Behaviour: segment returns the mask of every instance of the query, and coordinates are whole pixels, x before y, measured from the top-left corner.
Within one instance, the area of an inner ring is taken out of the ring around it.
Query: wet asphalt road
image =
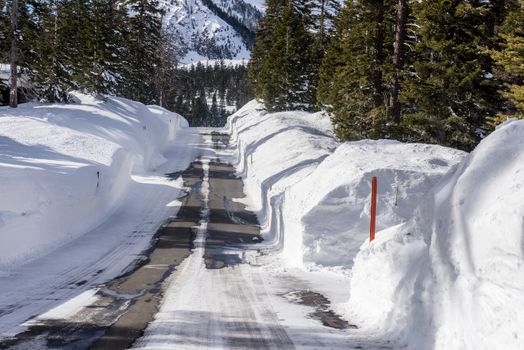
[[[43,349],[47,348],[60,349],[127,349],[143,334],[144,330],[153,319],[164,296],[165,282],[181,262],[191,254],[196,230],[204,216],[207,222],[204,257],[206,269],[220,269],[242,263],[239,254],[230,254],[230,248],[236,245],[255,244],[262,241],[257,217],[242,204],[231,199],[244,197],[242,180],[236,176],[234,167],[215,159],[208,163],[208,175],[206,179],[211,190],[204,212],[204,203],[201,191],[204,175],[202,163],[197,159],[190,167],[180,174],[167,174],[175,178],[181,175],[188,192],[177,215],[162,227],[155,236],[145,261],[138,262],[134,270],[114,280],[99,286],[98,300],[67,320],[43,320],[17,336],[0,342],[0,349]],[[211,136],[215,148],[227,147],[228,136],[213,132]]]

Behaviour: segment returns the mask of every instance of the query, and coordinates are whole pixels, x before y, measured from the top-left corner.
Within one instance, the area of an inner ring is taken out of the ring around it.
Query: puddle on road
[[[356,325],[351,324],[340,316],[330,309],[331,302],[322,294],[308,290],[303,290],[301,291],[293,291],[285,294],[282,296],[292,303],[308,306],[315,308],[315,311],[309,314],[310,318],[320,321],[324,326],[337,329],[358,329]]]

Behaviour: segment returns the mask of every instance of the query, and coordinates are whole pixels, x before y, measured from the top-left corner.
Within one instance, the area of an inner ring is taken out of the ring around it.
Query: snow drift
[[[377,233],[378,239],[370,244],[365,242],[356,258],[351,281],[351,297],[347,307],[348,315],[365,328],[386,332],[397,338],[410,349],[523,349],[524,301],[524,121],[514,121],[503,125],[481,142],[459,167],[429,193],[408,223]]]
[[[131,179],[130,172],[142,172],[152,170],[164,161],[161,152],[183,127],[187,127],[187,122],[181,117],[158,107],[149,106],[119,98],[107,98],[106,102],[86,95],[76,94],[77,103],[65,105],[59,104],[50,105],[30,104],[21,105],[18,109],[0,108],[0,194],[0,266],[5,266],[35,258],[88,231],[108,217],[118,205]]]
[[[403,143],[385,140],[338,143],[334,138],[329,118],[321,113],[292,112],[266,113],[260,103],[253,101],[229,118],[226,126],[232,134],[232,143],[238,147],[237,160],[240,174],[245,177],[247,190],[253,199],[252,208],[257,212],[265,233],[265,240],[282,250],[287,266],[303,266],[307,264],[350,267],[357,252],[369,233],[370,179],[375,175],[379,177],[379,206],[378,228],[384,228],[407,221],[421,198],[433,186],[456,164],[464,157],[465,153],[457,150],[433,145]]]

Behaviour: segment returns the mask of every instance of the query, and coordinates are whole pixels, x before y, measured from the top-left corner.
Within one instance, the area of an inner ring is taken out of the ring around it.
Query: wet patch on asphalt
[[[210,194],[208,202],[207,230],[204,255],[205,264],[207,269],[217,269],[235,266],[243,262],[242,254],[247,250],[256,250],[255,244],[263,241],[257,216],[246,208],[246,205],[237,200],[245,197],[243,180],[236,175],[236,171],[233,165],[215,159],[209,163],[208,177]],[[211,138],[215,149],[227,148],[229,144],[229,135],[216,132],[211,132]]]
[[[356,325],[351,324],[333,311],[330,308],[331,301],[322,294],[308,290],[302,290],[300,291],[293,291],[285,294],[282,296],[292,303],[308,306],[315,308],[315,311],[309,314],[310,318],[320,321],[324,326],[337,329],[358,329]]]

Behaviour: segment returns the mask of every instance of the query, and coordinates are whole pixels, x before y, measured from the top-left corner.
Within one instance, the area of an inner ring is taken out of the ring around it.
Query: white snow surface
[[[470,155],[422,200],[410,222],[378,232],[376,241],[363,244],[356,258],[351,279],[351,295],[346,314],[364,327],[377,332],[382,332],[400,340],[399,346],[416,350],[433,349],[523,349],[524,305],[524,191],[524,121],[512,121],[503,125],[482,141]]]
[[[453,149],[434,145],[420,144],[410,144],[385,140],[338,143],[334,138],[328,116],[322,113],[292,112],[266,113],[260,103],[252,101],[228,119],[227,127],[232,135],[232,143],[238,146],[239,172],[245,179],[247,191],[253,199],[251,206],[257,213],[264,229],[265,239],[282,250],[282,256],[289,267],[301,267],[313,265],[351,267],[355,256],[369,235],[371,184],[371,178],[377,175],[379,184],[377,228],[382,229],[405,222],[410,219],[416,206],[427,192],[455,165],[463,159],[466,153]]]
[[[78,103],[66,105],[45,105],[31,104],[21,105],[18,109],[0,108],[0,184],[2,192],[1,207],[0,245],[2,264],[0,268],[0,337],[15,335],[41,319],[66,318],[93,302],[97,287],[131,269],[150,246],[153,235],[169,216],[177,214],[182,188],[182,178],[169,178],[164,175],[184,170],[196,158],[200,136],[182,117],[155,106],[149,106],[119,98],[109,98],[105,101],[77,94]],[[96,188],[96,171],[100,171],[100,186]],[[15,127],[19,124],[30,128]]]
[[[166,161],[162,154],[169,142],[174,140],[179,132],[187,126],[185,119],[159,107],[149,106],[119,98],[108,98],[104,101],[86,95],[76,94],[77,104],[56,105],[25,104],[16,109],[0,108],[0,213],[0,268],[15,265],[37,258],[93,229],[108,218],[120,206],[132,180],[131,173],[142,173],[151,171]]]

